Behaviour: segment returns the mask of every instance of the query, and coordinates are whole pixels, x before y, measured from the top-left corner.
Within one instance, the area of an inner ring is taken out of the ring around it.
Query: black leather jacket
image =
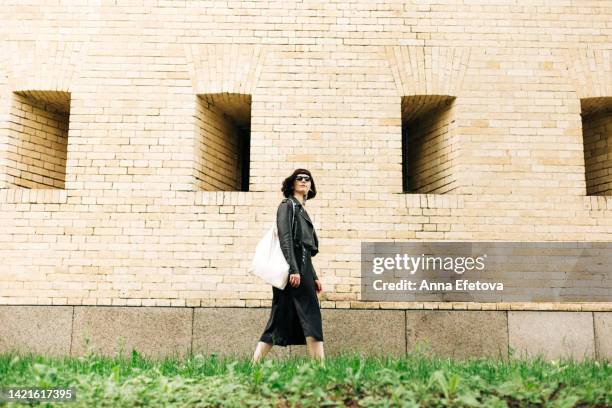
[[[303,269],[305,262],[305,257],[307,249],[311,251],[311,256],[315,256],[318,252],[318,238],[314,229],[312,222],[298,200],[293,197],[282,199],[277,211],[277,228],[281,249],[289,265],[289,274],[298,273],[303,277]],[[314,279],[317,280],[318,278],[313,268]],[[292,224],[293,211],[295,207],[295,216]]]

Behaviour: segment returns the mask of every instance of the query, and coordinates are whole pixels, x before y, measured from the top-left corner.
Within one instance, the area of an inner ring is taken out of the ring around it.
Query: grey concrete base
[[[515,357],[532,357],[540,353],[550,360],[568,356],[581,361],[584,357],[612,360],[612,312],[503,311],[322,309],[325,355],[332,356],[347,352],[369,355],[401,355],[406,352],[417,350],[458,359],[477,357],[508,358],[508,350],[512,348]],[[251,357],[269,317],[270,308],[232,308],[73,306],[12,306],[0,306],[0,353],[12,350],[53,355],[81,355],[89,351],[110,355],[130,353],[133,348],[148,357],[184,356],[190,353],[210,355]],[[273,347],[267,358],[284,358],[294,355],[308,356],[307,346]]]
[[[606,312],[594,312],[594,326],[595,348],[598,358],[604,358],[606,357],[612,361],[612,313]]]
[[[377,354],[400,355],[405,352],[405,318],[403,310],[358,310],[322,309],[323,336],[326,355],[333,355],[343,353],[352,353],[373,355]],[[304,356],[309,355],[306,345],[290,346],[292,354]]]
[[[418,348],[426,354],[434,354],[462,359],[485,356],[491,358],[506,358],[508,354],[508,339],[507,316],[504,311],[468,311],[462,310],[436,311],[406,310],[407,341],[408,351]]]
[[[0,352],[11,350],[38,353],[48,355],[66,355],[70,353],[73,316],[73,307],[67,306],[0,306]]]
[[[593,312],[550,312],[528,311],[508,311],[508,323],[510,347],[516,350],[517,357],[534,357],[539,353],[547,359],[555,359],[567,357],[580,360],[586,357],[591,358],[595,357],[595,346],[593,316]]]
[[[153,308],[141,307],[74,307],[74,323],[72,335],[72,355],[80,355],[91,351],[107,355],[128,354],[134,349],[138,350],[141,354],[152,357],[171,356],[185,356],[191,349],[191,342],[193,310],[188,308],[158,307]]]
[[[209,354],[214,353],[224,356],[252,356],[270,315],[270,309],[258,308],[252,309],[248,308],[196,308],[193,325],[193,353]],[[266,357],[274,359],[281,359],[289,357],[289,347],[273,347]]]

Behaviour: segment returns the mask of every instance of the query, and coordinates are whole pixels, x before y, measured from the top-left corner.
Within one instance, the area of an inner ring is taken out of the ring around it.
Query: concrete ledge
[[[405,352],[405,312],[400,310],[344,310],[322,309],[324,347],[326,355],[333,355],[345,352],[358,352],[364,354],[377,354],[400,355]],[[308,355],[307,346],[290,346],[292,354]]]
[[[498,311],[417,311],[406,311],[407,345],[409,351],[414,349],[419,342],[425,346],[424,352],[459,359],[484,356],[492,358],[506,358],[508,354],[508,334],[507,317],[506,312]]]
[[[320,298],[320,304],[322,308],[330,310],[351,310],[355,309],[366,310],[454,310],[519,311],[534,310],[532,311],[612,312],[612,302],[583,302],[577,303],[563,302],[559,303],[543,302],[499,302],[495,303],[434,301],[403,302],[344,300],[331,300],[325,292]],[[127,299],[123,299],[124,303],[112,303],[109,298],[107,303],[82,303],[75,297],[76,303],[61,303],[62,306],[91,306],[146,307],[175,307],[206,308],[226,308],[230,307],[249,308],[269,307],[272,300],[254,299],[250,300],[240,299],[191,299],[180,306],[171,306],[168,299],[133,298]],[[31,305],[16,297],[0,297],[0,306],[25,305]],[[47,298],[32,306],[57,306],[61,304],[53,303],[54,298]]]
[[[595,345],[593,319],[592,313],[586,312],[547,312],[525,311],[518,312],[510,311],[508,315],[509,340],[510,346],[515,350],[517,357],[532,357],[541,352],[548,359],[554,359],[568,357],[581,360],[586,357],[595,358]]]
[[[236,355],[241,356],[252,356],[260,337],[264,330],[270,314],[270,308],[195,308],[193,331],[193,352],[205,354],[215,353],[224,356]],[[266,357],[275,358],[285,358],[289,356],[289,347],[273,347]]]
[[[525,311],[529,310],[540,311],[569,311],[573,312],[580,311],[612,312],[612,302],[593,302],[573,303],[565,302],[561,303],[541,302],[500,302],[494,303],[490,302],[486,303],[482,302],[455,302],[433,301],[405,302],[361,301],[352,300],[340,301],[322,300],[322,306],[330,309],[339,308],[374,310],[474,310],[499,311]]]
[[[507,358],[508,347],[513,348],[516,357],[532,357],[541,352],[549,360],[567,356],[579,360],[585,357],[611,360],[612,354],[612,312],[607,312],[419,310],[322,309],[325,355],[331,356],[346,352],[355,352],[367,355],[385,354],[398,356],[425,344],[425,352],[458,359],[473,357]],[[251,357],[269,317],[270,308],[221,307],[217,308],[167,307],[82,306],[38,306],[12,305],[0,307],[0,353],[11,350],[52,355],[81,355],[90,350],[106,355],[115,355],[121,350],[125,356],[134,348],[148,357],[183,356],[192,352],[196,354]],[[267,358],[285,358],[291,355],[308,355],[307,346],[273,347]]]
[[[0,306],[0,352],[5,352],[11,350],[22,352],[30,352],[48,355],[66,355],[70,353],[73,311],[73,307],[69,306]]]
[[[594,312],[594,330],[596,353],[598,359],[607,359],[612,361],[612,313]]]
[[[144,307],[75,307],[72,340],[72,355],[78,355],[86,353],[88,349],[107,355],[115,355],[121,351],[123,355],[128,355],[134,347],[144,355],[155,357],[174,355],[186,355],[191,349],[192,320],[193,308],[162,307],[149,308]],[[86,344],[86,338],[90,338],[90,344]]]

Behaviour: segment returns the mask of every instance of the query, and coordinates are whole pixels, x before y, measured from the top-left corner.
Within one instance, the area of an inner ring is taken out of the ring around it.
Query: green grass
[[[291,406],[312,407],[326,406],[405,407],[612,407],[612,365],[607,361],[585,360],[578,362],[570,360],[548,361],[541,356],[528,360],[513,358],[505,361],[486,359],[453,360],[424,354],[418,351],[400,357],[380,356],[363,357],[357,354],[344,354],[326,358],[325,368],[306,357],[279,359],[267,359],[253,368],[247,358],[193,355],[185,358],[145,359],[136,350],[128,357],[104,357],[91,353],[82,357],[64,358],[12,353],[0,354],[0,387],[76,387],[77,400],[70,403],[43,403],[36,406],[97,407],[218,407],[287,407]],[[0,406],[25,406],[21,403],[0,403]]]

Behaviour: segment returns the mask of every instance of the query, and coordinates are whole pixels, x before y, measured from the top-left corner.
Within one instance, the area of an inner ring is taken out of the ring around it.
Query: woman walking
[[[307,200],[316,197],[316,188],[311,173],[305,169],[297,169],[283,181],[282,192],[285,197],[280,204],[277,211],[277,230],[281,248],[289,267],[289,282],[283,291],[273,286],[273,297],[270,317],[256,348],[251,362],[255,363],[265,356],[273,346],[302,345],[307,344],[310,356],[324,362],[322,323],[321,314],[317,294],[323,290],[310,259],[318,253],[318,239],[312,223],[304,207]]]

